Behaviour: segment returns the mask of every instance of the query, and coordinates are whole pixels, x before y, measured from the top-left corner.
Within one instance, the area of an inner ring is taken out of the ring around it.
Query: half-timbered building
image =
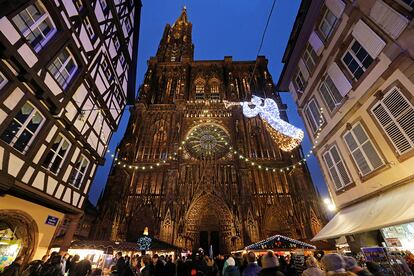
[[[76,221],[81,215],[93,177],[98,166],[104,163],[104,158],[111,135],[116,130],[125,105],[134,98],[138,39],[141,4],[139,0],[14,0],[1,3],[0,34],[0,191],[0,230],[10,235],[0,246],[17,246],[18,250],[10,252],[10,260],[21,254],[26,262],[35,257],[39,259],[45,254],[57,226],[65,216],[73,222],[66,234],[66,240],[70,242],[76,227]]]

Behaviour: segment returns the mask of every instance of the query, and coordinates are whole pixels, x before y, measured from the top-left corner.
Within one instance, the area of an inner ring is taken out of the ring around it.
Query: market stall
[[[266,252],[268,250],[278,251],[285,252],[291,252],[297,250],[315,250],[316,246],[297,240],[281,235],[275,235],[268,238],[250,245],[245,247],[244,250],[251,251],[262,251]]]
[[[145,254],[171,255],[174,256],[182,249],[176,246],[146,235],[140,237],[136,243],[132,242],[103,241],[91,240],[80,240],[72,242],[71,246],[68,251],[69,254],[74,255],[79,255],[81,260],[84,259],[88,259],[91,261],[93,268],[99,268],[103,270],[109,270],[111,266],[115,264],[114,257],[117,252],[122,252],[123,255],[133,256]]]
[[[276,254],[279,256],[285,256],[292,257],[295,265],[298,271],[302,271],[304,267],[305,263],[305,256],[310,255],[312,251],[316,250],[316,246],[297,240],[281,235],[275,235],[268,238],[247,246],[243,249],[231,253],[245,253],[249,251],[254,251],[258,256],[266,254],[268,250],[272,250]]]

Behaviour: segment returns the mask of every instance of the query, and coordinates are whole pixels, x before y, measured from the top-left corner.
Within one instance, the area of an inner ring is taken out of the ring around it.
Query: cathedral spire
[[[187,9],[185,5],[182,9],[181,15],[179,17],[174,24],[173,27],[177,24],[187,24],[189,23],[187,13]]]
[[[166,25],[163,36],[160,43],[157,53],[158,60],[162,62],[180,62],[187,59],[193,60],[194,48],[191,37],[192,35],[192,24],[188,21],[187,10],[185,6],[184,6],[179,17],[171,27],[169,24]]]

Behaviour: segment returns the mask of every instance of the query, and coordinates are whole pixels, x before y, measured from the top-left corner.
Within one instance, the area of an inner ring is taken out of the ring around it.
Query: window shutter
[[[323,43],[317,34],[313,31],[310,36],[309,41],[309,42],[314,50],[317,53],[318,57],[322,52],[324,48],[324,44]]]
[[[303,60],[301,58],[299,61],[299,68],[302,73],[303,76],[305,81],[307,81],[309,78],[309,73]]]
[[[352,87],[350,83],[346,77],[336,63],[332,63],[330,67],[328,68],[327,72],[329,76],[332,80],[335,86],[341,95],[344,96],[352,89]]]
[[[378,168],[382,166],[384,162],[383,161],[374,147],[372,143],[361,124],[359,122],[355,126],[344,135],[344,139],[361,174],[365,175]]]
[[[346,185],[350,183],[351,181],[349,175],[342,159],[338,151],[336,146],[331,148],[331,152],[332,156],[333,159],[336,164],[337,169],[340,176],[344,185]]]
[[[298,94],[298,93],[295,88],[292,82],[290,82],[288,87],[289,89],[289,91],[290,93],[294,93]]]
[[[333,146],[323,155],[330,174],[334,183],[336,190],[338,190],[351,183],[351,179],[346,168],[342,159],[338,151],[336,146]]]
[[[308,105],[305,110],[305,113],[308,120],[310,126],[314,134],[316,132],[317,126],[317,125],[314,119],[310,106]]]
[[[325,4],[330,11],[338,18],[340,18],[345,8],[345,4],[343,1],[339,0],[326,0],[326,2]]]
[[[324,155],[325,162],[327,166],[333,182],[335,186],[336,190],[338,190],[342,188],[343,186],[341,182],[341,180],[335,168],[335,166],[329,152],[326,152]]]
[[[352,34],[354,37],[369,54],[371,57],[375,59],[380,53],[385,46],[386,44],[370,27],[361,20],[359,20],[355,25]]]
[[[384,98],[379,104],[373,107],[372,112],[375,117],[380,124],[381,125],[399,153],[402,154],[414,148],[414,129],[413,125],[414,119],[414,108],[395,86]]]
[[[377,0],[370,12],[370,18],[374,21],[386,31],[392,38],[397,39],[407,26],[409,22],[409,20],[382,1],[381,0]]]

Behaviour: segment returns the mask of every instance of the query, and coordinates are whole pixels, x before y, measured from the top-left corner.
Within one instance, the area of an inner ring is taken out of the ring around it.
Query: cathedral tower
[[[284,110],[284,106],[274,88],[265,57],[259,57],[254,61],[233,61],[231,57],[226,57],[222,60],[194,60],[191,33],[192,26],[187,17],[187,11],[183,9],[182,14],[172,26],[167,24],[156,55],[149,60],[144,82],[139,91],[139,98],[131,112],[128,128],[118,150],[118,155],[99,206],[100,215],[93,239],[105,239],[135,241],[146,226],[151,234],[165,241],[189,249],[213,245],[214,252],[227,252],[275,234],[283,234],[293,238],[309,239],[320,229],[323,219],[319,208],[317,195],[313,186],[306,166],[299,166],[290,171],[262,170],[256,166],[251,166],[250,162],[278,168],[290,165],[302,157],[299,148],[287,153],[280,150],[270,136],[260,118],[247,119],[238,107],[227,109],[222,100],[243,101],[251,98],[252,94],[270,97]],[[241,160],[234,154],[234,150],[250,159],[249,163]],[[286,113],[281,110],[281,116],[286,119]]]

